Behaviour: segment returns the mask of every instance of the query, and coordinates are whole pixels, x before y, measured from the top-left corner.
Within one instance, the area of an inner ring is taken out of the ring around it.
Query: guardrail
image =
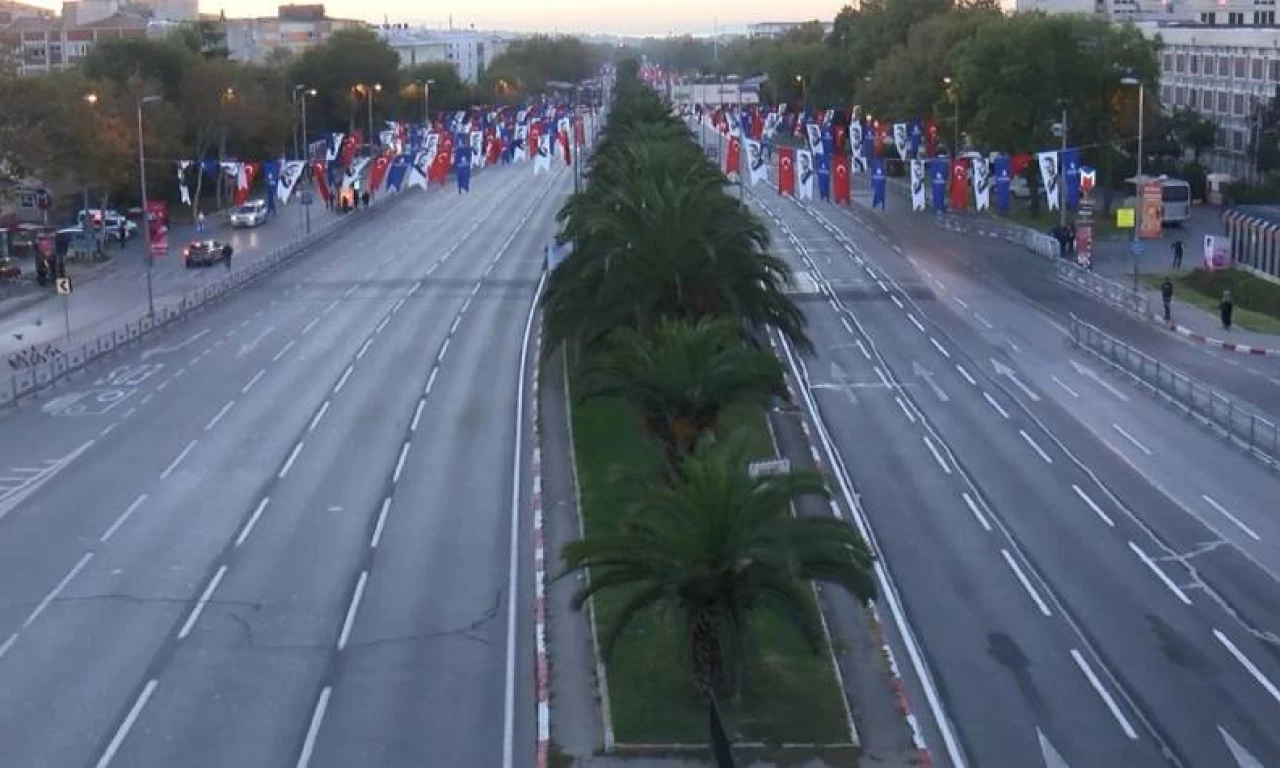
[[[265,256],[252,261],[246,267],[234,270],[221,279],[192,290],[176,298],[155,297],[155,315],[144,314],[71,347],[59,347],[60,354],[41,362],[33,363],[0,381],[0,407],[8,406],[25,397],[57,383],[86,365],[120,348],[128,346],[155,331],[170,326],[209,304],[280,268],[308,249],[340,229],[404,196],[402,194],[384,196],[370,209],[356,211],[320,224],[309,233],[273,250]]]
[[[1008,223],[992,218],[983,216],[963,217],[952,214],[943,214],[938,217],[940,225],[949,230],[1001,239],[1024,247],[1038,256],[1056,261],[1060,259],[1060,246],[1057,240],[1048,235],[1020,225]]]
[[[1260,414],[1207,385],[1194,379],[1072,315],[1070,327],[1071,340],[1078,347],[1125,373],[1150,390],[1275,468],[1280,468],[1280,430],[1275,419]]]
[[[1143,293],[1134,291],[1128,287],[1064,260],[1058,260],[1055,264],[1055,274],[1058,279],[1072,286],[1097,297],[1123,310],[1142,317],[1152,317],[1149,297]]]

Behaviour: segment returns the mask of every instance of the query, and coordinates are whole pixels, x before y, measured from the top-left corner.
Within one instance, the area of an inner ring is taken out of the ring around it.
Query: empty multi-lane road
[[[534,745],[528,531],[513,493],[524,447],[516,445],[522,351],[556,207],[570,183],[566,172],[535,177],[527,164],[476,175],[469,196],[448,190],[407,195],[272,276],[34,400],[0,415],[0,475],[12,480],[0,493],[0,576],[7,588],[0,606],[0,733],[6,764],[32,766],[526,765]]]

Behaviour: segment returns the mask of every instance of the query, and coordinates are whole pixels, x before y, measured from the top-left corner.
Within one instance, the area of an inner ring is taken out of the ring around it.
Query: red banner
[[[834,150],[837,155],[843,154],[844,149],[844,143],[846,132],[845,126],[837,125],[833,127],[834,143]]]
[[[795,183],[794,164],[794,150],[789,147],[779,147],[778,152],[779,156],[778,189],[780,194],[793,195]]]
[[[236,179],[236,188],[234,192],[233,201],[236,206],[244,205],[247,200],[250,190],[258,172],[259,164],[255,162],[241,164],[241,172]]]
[[[579,116],[575,118],[573,123],[575,142],[580,147],[585,145],[585,128],[583,118]]]
[[[938,125],[935,120],[930,119],[926,121],[926,155],[929,157],[936,157],[939,135]]]
[[[488,150],[486,160],[486,165],[494,165],[499,162],[504,146],[503,141],[495,135],[489,141],[487,146]]]
[[[963,158],[954,158],[951,163],[950,208],[955,211],[963,211],[967,207],[969,187],[968,181],[967,160]]]
[[[168,253],[168,219],[166,202],[157,200],[148,200],[144,207],[145,216],[149,234],[151,253],[153,257],[165,257]]]
[[[381,190],[390,163],[390,159],[387,155],[382,155],[373,160],[369,176],[368,188],[367,189],[371,196],[375,194]]]
[[[731,137],[728,143],[727,152],[724,163],[726,175],[732,178],[736,178],[740,173],[741,149],[740,140],[736,137]]]
[[[850,204],[851,198],[850,159],[848,155],[837,154],[834,159],[833,199],[836,204]]]
[[[330,199],[330,192],[327,182],[327,174],[326,163],[323,161],[316,161],[312,163],[312,176],[317,192],[327,206]]]

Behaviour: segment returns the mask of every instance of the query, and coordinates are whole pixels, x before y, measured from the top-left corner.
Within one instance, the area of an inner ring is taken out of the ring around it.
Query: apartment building
[[[1258,123],[1260,107],[1277,94],[1280,87],[1280,26],[1221,26],[1214,9],[1214,23],[1152,24],[1140,25],[1148,36],[1158,36],[1162,40],[1160,82],[1161,103],[1168,108],[1184,107],[1197,110],[1218,125],[1216,146],[1203,159],[1212,170],[1247,179],[1254,174],[1249,151]],[[1223,13],[1246,13],[1228,10]]]
[[[266,17],[226,19],[225,24],[226,42],[231,58],[241,61],[263,63],[275,52],[280,51],[296,54],[314,45],[325,42],[339,29],[366,26],[361,20],[331,18],[326,16],[324,4],[309,5],[278,5],[276,16]]]
[[[508,40],[494,33],[473,30],[447,30],[422,27],[411,27],[405,24],[385,24],[378,27],[377,31],[398,54],[402,67],[411,67],[419,64],[440,62],[452,64],[464,82],[476,84],[491,62],[507,49]]]
[[[118,12],[83,24],[62,18],[19,18],[10,26],[10,35],[15,42],[19,76],[31,76],[74,67],[96,43],[103,40],[147,36],[148,20],[129,14]]]

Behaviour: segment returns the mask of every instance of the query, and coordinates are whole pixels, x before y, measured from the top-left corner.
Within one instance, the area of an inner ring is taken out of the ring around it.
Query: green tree
[[[373,91],[373,122],[376,130],[391,113],[391,108],[398,99],[400,81],[399,58],[395,51],[373,31],[365,28],[349,28],[336,31],[326,43],[309,48],[296,58],[289,70],[289,83],[300,84],[316,89],[318,95],[308,101],[309,129],[313,126],[318,131],[350,131],[356,128],[367,131],[369,86],[380,85],[381,91]]]
[[[468,106],[471,102],[471,95],[468,87],[461,79],[456,68],[449,63],[438,62],[421,64],[403,70],[401,77],[402,86],[400,90],[401,103],[398,114],[404,119],[416,121],[421,120],[423,108],[423,84],[433,80],[429,86],[429,107],[432,113],[457,110]]]
[[[1259,108],[1254,119],[1258,121],[1250,143],[1250,155],[1259,171],[1268,173],[1280,170],[1280,86],[1276,86],[1276,93]]]
[[[785,617],[816,653],[822,648],[824,632],[809,584],[814,581],[841,586],[863,601],[876,595],[871,572],[873,558],[866,545],[847,523],[832,518],[793,517],[790,504],[805,495],[826,493],[820,477],[806,473],[752,477],[747,472],[748,455],[737,441],[730,440],[684,458],[679,475],[669,485],[635,477],[626,516],[617,531],[594,532],[562,549],[566,575],[590,570],[591,580],[577,591],[573,603],[577,609],[598,592],[618,592],[627,596],[602,629],[601,650],[608,657],[634,618],[652,610],[684,623],[692,683],[697,693],[705,698],[733,696],[741,688],[745,645],[753,614],[766,611]]]
[[[856,8],[847,4],[837,15],[828,41],[841,73],[851,82],[857,82],[871,74],[877,64],[896,47],[905,43],[911,28],[926,19],[949,11],[953,6],[952,0],[864,0]]]
[[[1193,159],[1198,162],[1202,152],[1212,147],[1216,139],[1216,123],[1195,110],[1180,106],[1161,118],[1170,144],[1174,147],[1179,155],[1183,152],[1189,150],[1193,153]]]
[[[737,404],[766,405],[771,397],[785,391],[781,362],[769,351],[748,347],[743,342],[740,325],[731,317],[688,322],[664,321],[647,333],[628,328],[618,329],[610,337],[606,348],[591,358],[582,378],[581,398],[618,396],[627,401],[639,416],[647,433],[661,445],[670,471],[676,471],[682,458],[690,453],[703,437],[716,434],[724,408]]]
[[[101,41],[93,46],[80,64],[80,68],[89,79],[110,81],[121,87],[130,86],[140,78],[149,92],[161,95],[168,101],[176,101],[180,96],[180,91],[185,70],[196,54],[179,39],[170,38],[161,40],[141,38],[123,38]]]
[[[514,41],[499,55],[493,59],[481,79],[481,91],[487,98],[492,95],[508,98],[525,97],[545,91],[548,82],[576,83],[595,75],[598,63],[589,47],[577,37],[536,35],[527,39]]]

